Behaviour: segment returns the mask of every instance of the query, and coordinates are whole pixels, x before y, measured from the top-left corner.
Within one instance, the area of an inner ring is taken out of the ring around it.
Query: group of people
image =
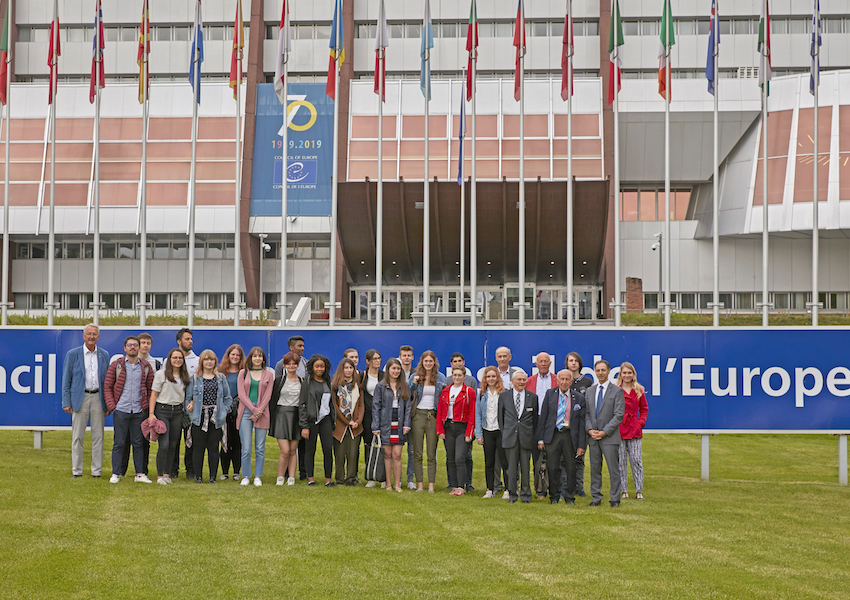
[[[206,455],[209,483],[231,479],[243,485],[262,486],[266,437],[275,437],[280,448],[276,485],[295,485],[297,477],[315,487],[315,453],[322,443],[324,486],[359,485],[360,450],[363,446],[366,486],[402,492],[402,475],[406,475],[409,490],[435,492],[438,439],[444,442],[449,492],[458,497],[472,491],[472,443],[484,446],[486,492],[483,497],[531,502],[533,478],[538,497],[573,504],[584,492],[585,451],[590,454],[591,507],[602,504],[602,459],[609,467],[611,507],[627,496],[627,462],[631,465],[637,499],[643,499],[642,435],[649,407],[632,363],[622,363],[616,381],[610,381],[610,363],[599,359],[594,366],[595,381],[584,373],[579,353],[569,352],[563,369],[554,374],[551,355],[542,351],[535,356],[536,374],[512,365],[508,347],[496,349],[496,364],[482,369],[480,383],[468,370],[461,352],[450,355],[451,379],[440,372],[437,355],[427,349],[414,367],[413,347],[402,344],[398,356],[386,360],[373,348],[365,353],[365,369],[359,370],[359,350],[348,348],[334,370],[329,358],[317,353],[305,359],[305,341],[300,335],[288,339],[288,351],[272,369],[263,348],[253,346],[247,354],[239,344],[230,345],[220,360],[211,349],[194,354],[192,330],[182,328],[162,364],[150,356],[152,337],[146,333],[124,339],[124,355],[110,363],[108,353],[97,345],[100,329],[90,324],[83,330],[84,345],[67,352],[63,369],[62,400],[64,410],[72,416],[72,478],[82,477],[83,440],[87,424],[91,422],[93,456],[90,474],[101,476],[104,417],[113,414],[112,484],[126,475],[132,450],[137,482],[152,483],[148,475],[150,441],[157,441],[156,482],[166,486],[179,476],[181,438],[184,444],[184,467],[187,478],[203,484],[203,463]],[[407,445],[407,472],[402,469],[403,446]]]

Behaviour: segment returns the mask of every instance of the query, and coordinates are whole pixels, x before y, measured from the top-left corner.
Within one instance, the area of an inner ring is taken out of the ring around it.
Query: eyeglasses
[[[126,346],[124,347],[131,348],[138,348],[140,344],[136,343],[128,343],[124,345]]]

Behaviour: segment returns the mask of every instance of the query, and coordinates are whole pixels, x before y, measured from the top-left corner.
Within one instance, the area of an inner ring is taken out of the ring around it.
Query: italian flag
[[[670,50],[675,43],[674,28],[671,10],[670,0],[665,0],[664,5],[661,24],[660,43],[659,50],[658,91],[661,96],[666,99],[669,103],[671,99],[671,90],[667,90],[667,79],[671,69],[670,58]]]
[[[8,70],[7,66],[9,43],[10,7],[11,2],[7,2],[7,11],[2,34],[2,40],[0,40],[0,103],[5,106],[7,102]]]
[[[761,16],[759,26],[758,49],[760,54],[759,75],[759,85],[765,89],[765,93],[769,95],[769,83],[771,79],[771,61],[770,24],[768,0],[763,0]]]
[[[621,17],[619,9],[618,0],[613,0],[612,7],[612,11],[611,24],[609,36],[609,50],[610,60],[608,94],[608,103],[612,104],[616,95],[621,88],[621,68],[622,62],[619,56],[619,47],[624,45],[624,41]]]
[[[477,50],[479,38],[478,31],[477,6],[475,0],[471,0],[470,12],[467,35],[466,49],[468,53],[468,60],[466,86],[466,100],[471,102],[474,88],[472,80],[473,76],[473,63],[477,64]]]

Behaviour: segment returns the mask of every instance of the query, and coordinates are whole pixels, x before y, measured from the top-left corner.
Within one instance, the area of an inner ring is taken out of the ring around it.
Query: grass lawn
[[[275,486],[277,446],[269,440],[263,488],[242,487],[230,481],[201,485],[183,479],[171,486],[135,484],[126,479],[109,485],[111,434],[106,435],[103,479],[89,478],[89,447],[84,459],[84,478],[70,479],[70,431],[45,433],[43,450],[32,450],[32,433],[5,430],[0,433],[0,454],[9,468],[0,486],[0,562],[3,574],[0,598],[204,598],[535,598],[846,598],[850,587],[850,489],[838,485],[838,441],[832,436],[716,436],[711,439],[711,482],[699,482],[699,437],[653,434],[644,438],[645,501],[624,500],[619,509],[589,507],[583,498],[573,508],[535,500],[529,505],[480,498],[484,490],[483,453],[475,444],[473,483],[479,492],[461,498],[374,489]],[[440,448],[437,489],[445,487],[444,451]]]

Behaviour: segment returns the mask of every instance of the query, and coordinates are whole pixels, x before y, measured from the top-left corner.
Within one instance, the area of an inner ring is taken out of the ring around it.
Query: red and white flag
[[[471,0],[470,12],[467,35],[466,49],[468,53],[468,64],[466,78],[466,100],[471,102],[474,89],[472,80],[473,76],[473,67],[477,65],[477,50],[479,39],[479,30],[478,25],[476,0]]]
[[[287,60],[287,56],[291,51],[291,37],[289,7],[287,1],[285,0],[283,2],[281,21],[279,28],[278,50],[276,57],[276,66],[274,82],[274,88],[281,104],[285,105],[287,99],[283,97],[283,92],[285,73],[285,65]]]
[[[572,0],[567,0],[567,11],[565,19],[562,46],[561,64],[562,70],[561,93],[562,100],[567,101],[574,93],[574,76],[572,66],[572,61],[574,54],[574,39],[573,20],[571,12]]]
[[[50,34],[47,63],[50,71],[48,103],[52,104],[58,85],[58,58],[61,54],[61,44],[59,36],[60,26],[58,15],[58,0],[54,0],[53,18],[50,27]]]
[[[526,50],[525,22],[523,0],[519,0],[518,4],[513,41],[513,44],[516,48],[515,74],[514,97],[517,102],[521,97],[521,87],[523,76],[521,65],[521,59],[525,56]]]

